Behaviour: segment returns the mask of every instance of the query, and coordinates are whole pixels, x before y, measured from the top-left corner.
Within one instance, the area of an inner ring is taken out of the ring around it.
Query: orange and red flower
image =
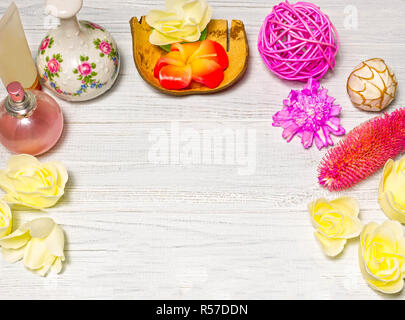
[[[164,88],[171,90],[179,90],[187,88],[194,81],[202,84],[212,89],[218,87],[224,78],[224,70],[228,68],[229,64],[228,56],[222,45],[217,42],[210,40],[205,40],[197,42],[180,44],[176,43],[171,46],[171,51],[166,55],[158,60],[154,70],[154,74]]]

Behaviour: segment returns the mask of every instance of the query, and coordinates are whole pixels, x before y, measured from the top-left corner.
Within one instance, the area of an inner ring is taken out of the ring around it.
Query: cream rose
[[[212,9],[205,0],[166,0],[166,11],[157,10],[153,10],[148,13],[146,17],[146,21],[153,29],[149,40],[152,44],[160,46],[181,42],[194,42],[199,40],[202,32],[207,26],[211,19],[212,13]]]
[[[2,238],[10,234],[12,227],[12,214],[10,208],[7,203],[3,202],[5,201],[0,200],[0,238]]]
[[[311,203],[308,207],[313,227],[316,228],[315,235],[322,247],[326,255],[334,257],[342,252],[348,239],[358,237],[362,229],[362,224],[358,217],[359,215],[359,207],[358,203],[354,198],[344,197],[331,201],[321,198]]]
[[[68,180],[68,174],[64,166],[59,162],[50,162],[42,164],[34,157],[29,155],[19,155],[11,157],[7,163],[7,169],[0,172],[0,187],[6,192],[4,199],[7,203],[37,209],[42,209],[51,207],[55,205],[63,195],[65,186]]]
[[[55,273],[60,273],[62,267],[62,263],[65,259],[64,254],[64,234],[61,228],[50,218],[39,218],[23,225],[10,235],[0,240],[0,244],[3,256],[8,262],[14,263],[22,259],[26,268],[42,276],[46,276],[51,269]]]
[[[360,267],[364,278],[371,287],[383,293],[392,294],[400,292],[403,288],[404,283],[403,279],[405,270],[405,240],[401,224],[395,221],[387,221],[380,225],[376,223],[371,223],[366,226],[361,234],[359,250],[359,257]]]
[[[388,160],[384,168],[382,177],[380,182],[378,198],[379,202],[381,208],[388,218],[398,221],[405,224],[405,156],[398,161]]]

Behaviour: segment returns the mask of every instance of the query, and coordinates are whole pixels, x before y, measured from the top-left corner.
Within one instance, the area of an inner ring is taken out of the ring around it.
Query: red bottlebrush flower
[[[402,153],[405,149],[405,108],[401,108],[389,114],[385,113],[381,116],[372,119],[366,122],[354,129],[335,147],[329,151],[321,162],[319,169],[319,183],[330,191],[338,191],[348,189],[371,175],[384,166],[387,161]]]

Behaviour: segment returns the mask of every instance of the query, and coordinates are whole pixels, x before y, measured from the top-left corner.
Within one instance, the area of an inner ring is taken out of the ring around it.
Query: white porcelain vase
[[[120,58],[117,45],[113,38],[103,27],[88,21],[78,21],[76,15],[82,7],[84,0],[46,0],[47,12],[60,19],[60,25],[55,29],[50,31],[41,43],[38,51],[37,66],[43,84],[53,92],[59,98],[70,101],[86,101],[98,97],[110,89],[118,77],[120,66]]]

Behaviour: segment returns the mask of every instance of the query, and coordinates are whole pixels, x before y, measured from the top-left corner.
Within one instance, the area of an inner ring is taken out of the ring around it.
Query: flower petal
[[[3,238],[11,233],[12,227],[12,214],[9,206],[4,201],[0,200],[0,238]]]
[[[330,204],[338,211],[342,212],[346,215],[352,217],[358,217],[359,215],[360,209],[358,201],[354,198],[350,197],[342,197],[337,199],[330,201]]]
[[[196,50],[200,47],[201,43],[202,42],[196,41],[198,42],[186,43],[182,44],[180,43],[173,43],[171,47],[171,51],[178,51],[180,54],[181,60],[185,62],[189,59]]]
[[[213,13],[212,7],[208,5],[202,18],[199,24],[200,31],[206,29],[208,25],[211,20],[212,16],[212,11]]]
[[[33,156],[25,154],[20,154],[22,155],[17,155],[11,156],[7,162],[7,169],[12,172],[18,171],[22,168],[27,167],[36,167],[41,165],[41,164],[38,159]]]
[[[154,45],[161,46],[171,44],[179,41],[182,40],[171,36],[169,36],[160,32],[155,29],[151,32],[149,39],[150,43],[151,43]]]
[[[205,40],[201,42],[201,46],[194,53],[190,58],[189,62],[193,62],[199,59],[208,59],[217,62],[222,69],[223,70],[227,69],[229,65],[229,60],[228,55],[225,50],[220,43],[210,40]]]
[[[210,88],[214,88],[218,87],[224,78],[224,74],[222,69],[218,63],[213,60],[203,59],[199,59],[191,62],[192,74],[192,79],[197,82],[201,83]]]
[[[50,218],[41,218],[33,220],[30,224],[30,232],[32,237],[34,238],[38,238],[43,239],[49,236],[55,228],[56,225],[54,221]]]
[[[56,258],[56,259],[53,265],[52,264],[52,269],[51,269],[55,274],[59,274],[62,270],[62,260],[60,258]]]
[[[182,5],[183,13],[184,13],[185,23],[194,24],[199,24],[200,21],[205,17],[207,8],[208,8],[208,4],[204,1],[199,0],[195,0],[193,1],[189,1]]]
[[[26,245],[29,240],[31,239],[31,237],[28,230],[23,231],[19,229],[8,236],[7,236],[7,237],[0,239],[0,245],[2,248],[9,249],[18,249]]]
[[[14,263],[22,259],[24,255],[25,249],[26,248],[24,245],[23,247],[13,250],[15,249],[10,249],[2,248],[2,253],[3,257],[6,261],[10,263]]]
[[[165,88],[171,90],[178,90],[186,88],[189,86],[192,80],[192,70],[190,65],[184,66],[183,67],[171,65],[167,65],[162,68],[159,73],[159,80],[161,85]]]
[[[149,11],[145,18],[147,24],[154,28],[160,27],[163,23],[164,24],[168,25],[173,24],[177,25],[182,23],[182,22],[179,18],[175,12],[167,12],[160,10],[152,10],[150,11]]]
[[[311,131],[303,131],[301,139],[302,139],[302,143],[305,149],[307,149],[311,147],[313,143],[314,137],[314,133]]]
[[[45,240],[45,243],[47,248],[51,254],[57,257],[64,257],[64,234],[61,228],[56,224],[52,231],[49,235]]]
[[[172,51],[166,55],[158,60],[154,69],[154,76],[159,79],[159,74],[161,69],[165,66],[169,65],[173,65],[181,67],[185,66],[184,60],[182,54],[178,51]]]
[[[321,234],[317,232],[314,233],[314,234],[321,245],[323,250],[327,256],[334,257],[340,254],[344,249],[345,245],[347,241],[346,239],[330,239]]]
[[[53,263],[56,257],[52,255],[48,250],[43,240],[38,238],[33,238],[27,245],[24,255],[23,260],[24,264],[28,269],[35,270],[41,269],[45,266],[51,266]]]

